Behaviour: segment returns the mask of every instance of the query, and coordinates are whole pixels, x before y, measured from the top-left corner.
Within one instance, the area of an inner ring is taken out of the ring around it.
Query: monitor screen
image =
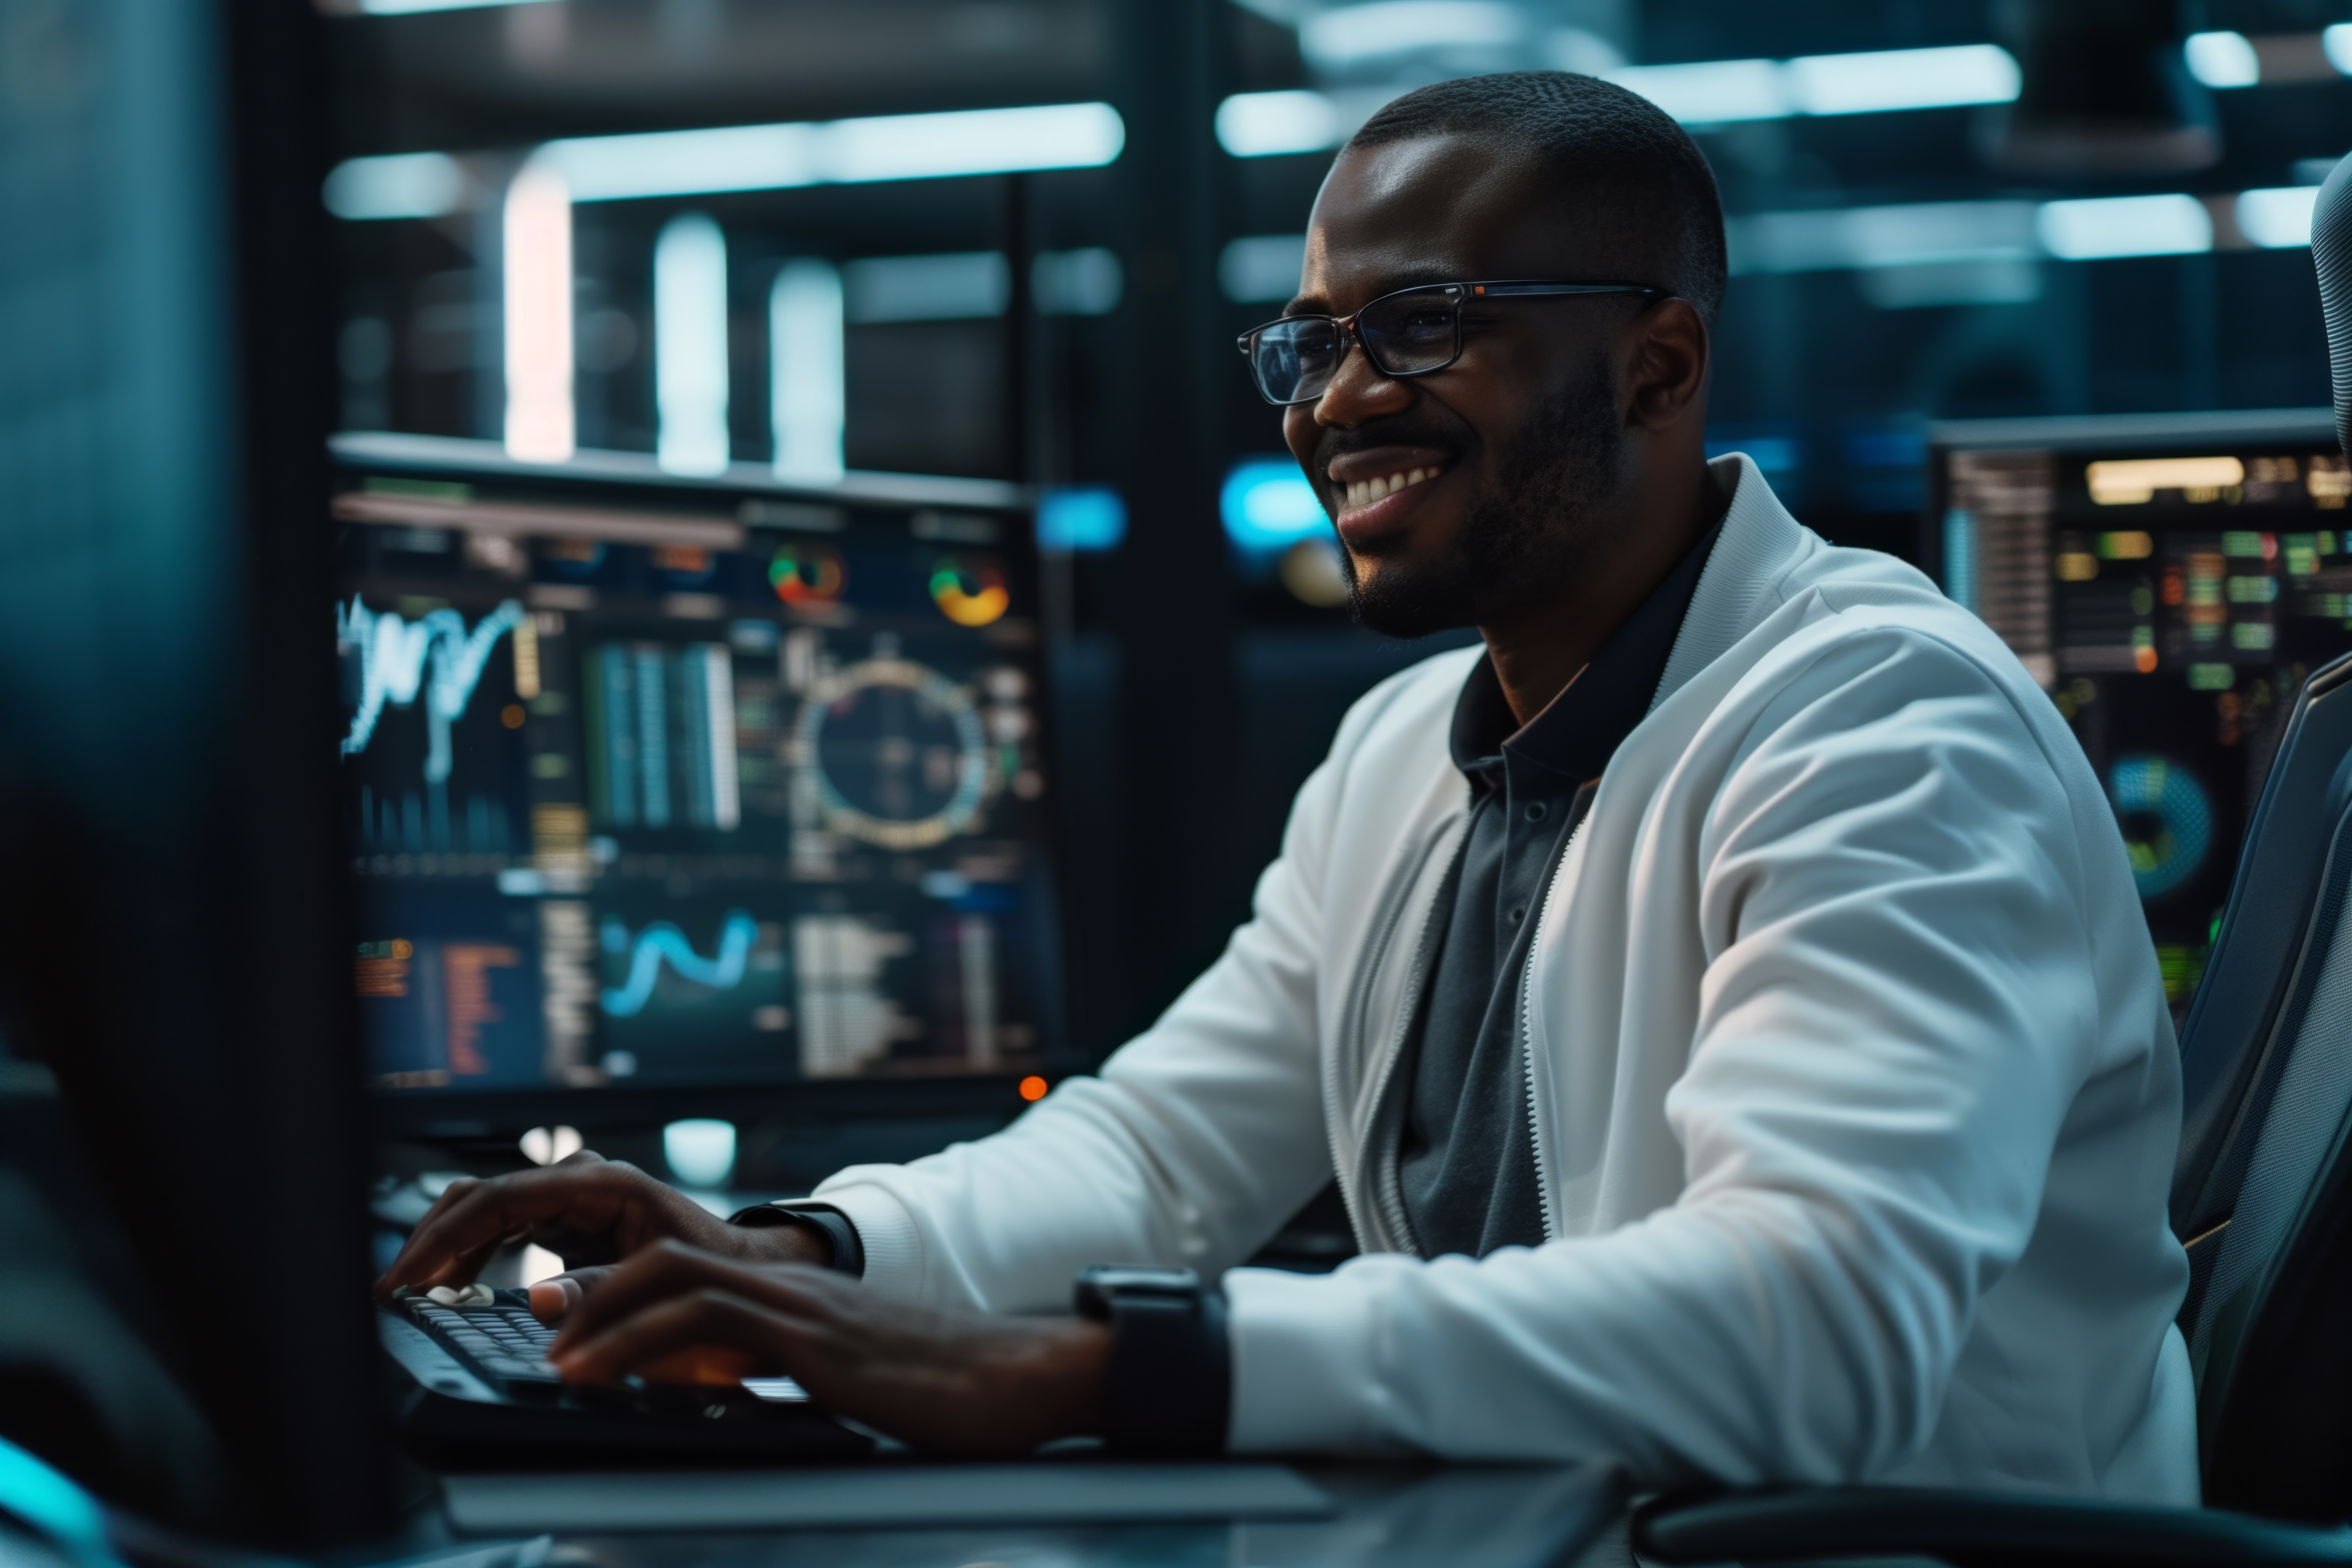
[[[2019,653],[2080,738],[2119,819],[2170,1001],[2184,1009],[2201,975],[2246,826],[2300,685],[2312,671],[2352,647],[2352,479],[2326,409],[2286,413],[2000,422],[1934,427],[1936,511],[1930,553],[1939,555],[1946,590],[1978,612]]]
[[[916,481],[833,494],[782,490],[750,469],[727,481],[667,480],[647,460],[605,457],[589,475],[461,459],[475,444],[370,437],[339,443],[346,478],[334,507],[344,580],[333,619],[343,679],[345,807],[362,921],[356,974],[376,1085],[415,1098],[510,1090],[705,1089],[723,1114],[729,1091],[824,1080],[1018,1075],[1042,1070],[1051,1052],[1055,947],[1034,540],[1007,487]]]

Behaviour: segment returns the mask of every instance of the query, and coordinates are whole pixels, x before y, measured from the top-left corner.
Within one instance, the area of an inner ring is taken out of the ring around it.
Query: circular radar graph
[[[993,783],[984,728],[970,690],[921,664],[898,658],[872,658],[817,679],[798,716],[793,739],[794,761],[815,789],[826,828],[883,847],[906,851],[933,846],[971,828],[979,816]]]
[[[2203,867],[2214,840],[2213,813],[2206,791],[2189,770],[2158,755],[2143,755],[2120,758],[2110,770],[2107,793],[2121,826],[2137,892],[2144,900],[2154,900],[2189,883]]]
[[[984,557],[951,556],[940,559],[934,567],[928,585],[935,605],[950,622],[965,627],[983,627],[1002,618],[1010,607],[1010,594],[1001,567]]]
[[[780,547],[772,558],[767,575],[775,595],[785,604],[828,603],[838,600],[845,587],[846,571],[840,553],[829,545],[813,542],[794,542]]]

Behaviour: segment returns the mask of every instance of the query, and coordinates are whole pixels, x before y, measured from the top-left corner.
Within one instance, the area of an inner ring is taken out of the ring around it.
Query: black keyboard
[[[757,1378],[725,1386],[654,1384],[631,1376],[612,1386],[567,1385],[543,1358],[558,1331],[537,1321],[522,1290],[501,1289],[487,1303],[446,1305],[417,1295],[384,1303],[385,1347],[410,1379],[410,1392],[401,1404],[399,1423],[410,1437],[432,1448],[481,1449],[511,1458],[517,1447],[648,1454],[683,1451],[814,1457],[865,1451],[871,1440],[824,1417],[789,1377]]]
[[[523,1291],[499,1290],[491,1305],[462,1308],[442,1305],[424,1297],[409,1297],[400,1303],[411,1319],[467,1370],[512,1397],[552,1399],[562,1394],[562,1380],[543,1356],[559,1331],[541,1323],[530,1310]]]

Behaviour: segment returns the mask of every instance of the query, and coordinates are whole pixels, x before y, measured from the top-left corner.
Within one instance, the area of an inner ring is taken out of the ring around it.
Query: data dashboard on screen
[[[1979,613],[2037,677],[2084,745],[2120,823],[2170,1001],[2183,1010],[2200,979],[2245,830],[2298,689],[2312,671],[2352,648],[2352,477],[2336,439],[2332,413],[2320,410],[1964,423],[1931,428],[1937,511],[1929,541],[1948,592]]]
[[[771,1086],[804,1080],[1026,1074],[1047,1063],[1055,970],[1034,547],[1023,510],[982,502],[1006,488],[917,479],[795,494],[740,473],[727,481],[671,481],[645,460],[609,456],[562,470],[522,469],[457,442],[347,437],[334,514],[344,581],[331,620],[342,674],[344,799],[361,928],[355,971],[375,1084],[423,1097],[530,1089]]]

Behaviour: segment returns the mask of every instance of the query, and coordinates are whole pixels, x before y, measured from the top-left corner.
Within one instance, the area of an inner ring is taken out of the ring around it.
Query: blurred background
[[[1381,641],[1350,626],[1325,521],[1227,345],[1293,291],[1307,207],[1341,138],[1388,97],[1443,77],[1540,66],[1600,73],[1650,97],[1688,126],[1716,167],[1729,218],[1733,278],[1716,359],[1710,445],[1751,453],[1797,513],[1830,539],[1919,556],[1931,419],[2314,406],[2327,390],[2306,233],[2313,191],[2352,136],[2352,27],[2334,0],[1370,0],[1367,1],[873,0],[854,7],[794,0],[342,0],[331,30],[341,426],[499,441],[520,458],[603,448],[647,453],[682,474],[747,461],[819,482],[845,469],[976,477],[1037,486],[1068,858],[1071,1037],[1090,1058],[1146,1021],[1215,952],[1277,841],[1286,805],[1350,699],[1430,648]]]
[[[1722,184],[1734,272],[1716,348],[1709,447],[1748,453],[1800,517],[1831,540],[1909,558],[2004,637],[2074,728],[2118,816],[2175,1016],[2190,1006],[2284,721],[2311,673],[2352,649],[2352,468],[2336,444],[2308,234],[2315,193],[2352,142],[2352,0],[0,0],[0,1165],[2,1254],[68,1279],[133,1276],[52,1236],[60,1082],[101,1185],[126,1214],[196,1180],[235,1201],[187,1203],[141,1242],[185,1320],[164,1336],[273,1517],[332,1516],[370,1462],[299,1420],[316,1366],[367,1375],[369,1342],[322,1319],[299,1378],[256,1400],[217,1346],[259,1340],[227,1294],[177,1290],[266,1234],[292,1274],[382,1264],[448,1182],[599,1148],[669,1177],[719,1212],[995,1129],[1147,1024],[1220,950],[1346,707],[1376,681],[1471,634],[1401,645],[1352,626],[1328,523],[1232,346],[1294,291],[1309,205],[1340,141],[1395,93],[1461,74],[1559,67],[1619,80],[1688,126]],[[164,1442],[184,1415],[131,1396],[154,1380],[95,1331],[79,1357],[121,1385],[108,1427]],[[1262,1260],[1322,1268],[1353,1246],[1327,1195]],[[118,1495],[181,1484],[131,1453]],[[536,1249],[499,1260],[509,1283],[558,1266]]]

